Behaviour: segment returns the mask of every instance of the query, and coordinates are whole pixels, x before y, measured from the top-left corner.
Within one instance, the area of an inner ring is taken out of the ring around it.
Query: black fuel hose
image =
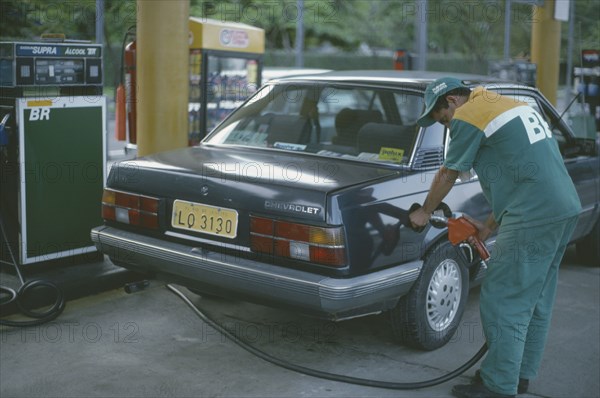
[[[16,291],[5,286],[0,286],[0,291],[11,297],[3,301],[0,305],[4,306],[14,302],[21,313],[34,320],[25,321],[15,321],[0,319],[0,325],[15,327],[27,327],[39,325],[49,322],[55,319],[64,311],[65,305],[64,295],[58,286],[51,282],[44,280],[33,280],[23,283],[20,288]],[[22,302],[22,298],[29,294],[29,291],[40,287],[52,289],[56,292],[56,297],[53,305],[45,311],[39,312],[35,312],[25,307]]]
[[[442,376],[428,380],[416,382],[392,382],[367,379],[348,376],[326,372],[298,365],[274,356],[256,348],[242,340],[210,318],[202,312],[179,290],[169,283],[166,287],[181,298],[196,314],[200,318],[209,325],[227,337],[239,346],[250,353],[268,362],[292,371],[319,378],[339,382],[372,387],[399,390],[412,390],[435,386],[441,384],[459,376],[480,360],[487,351],[487,346],[485,343],[474,356],[460,367]]]
[[[31,280],[26,282],[15,258],[5,233],[2,216],[0,219],[0,231],[10,254],[13,265],[22,286],[16,291],[9,287],[0,285],[0,294],[4,294],[6,298],[0,301],[0,307],[14,303],[22,314],[33,319],[24,321],[16,321],[0,319],[0,325],[15,327],[28,327],[40,325],[51,321],[55,319],[64,311],[65,305],[65,301],[63,292],[58,286],[51,282],[46,280]],[[26,308],[23,302],[23,298],[31,294],[32,291],[41,288],[46,290],[50,289],[56,293],[54,304],[44,311],[38,312]]]

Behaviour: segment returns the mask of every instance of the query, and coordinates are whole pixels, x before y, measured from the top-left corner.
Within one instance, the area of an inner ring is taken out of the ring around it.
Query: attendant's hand
[[[466,214],[463,214],[464,217],[475,226],[478,230],[478,236],[481,241],[484,242],[493,234],[494,230],[489,227],[486,224],[479,221],[473,218]]]
[[[420,229],[426,226],[429,221],[431,214],[424,211],[422,207],[418,209],[409,214],[409,217],[412,225],[414,229]]]

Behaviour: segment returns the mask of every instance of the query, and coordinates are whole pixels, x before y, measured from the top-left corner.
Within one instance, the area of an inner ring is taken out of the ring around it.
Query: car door
[[[536,91],[521,90],[516,93],[507,92],[503,94],[510,95],[521,101],[525,102],[536,109],[546,120],[559,146],[566,167],[574,183],[582,205],[582,209],[577,226],[572,238],[573,241],[588,234],[592,227],[597,217],[600,187],[598,176],[598,156],[590,151],[583,151],[576,143],[575,136],[553,106],[542,96]]]

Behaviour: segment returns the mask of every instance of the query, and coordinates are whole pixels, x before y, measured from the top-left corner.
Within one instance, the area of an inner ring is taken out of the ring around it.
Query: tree
[[[354,51],[363,43],[372,48],[384,48],[392,50],[399,48],[413,50],[415,24],[420,23],[416,11],[423,3],[418,0],[304,0],[305,43],[307,48],[317,47],[327,42],[344,51]],[[428,20],[429,49],[431,53],[454,54],[470,57],[478,63],[502,58],[503,51],[505,0],[428,0],[425,12]],[[43,33],[65,33],[69,39],[95,40],[96,0],[0,0],[0,34],[3,40],[20,39],[35,40]],[[194,16],[249,24],[265,29],[267,49],[292,49],[300,14],[295,0],[190,0],[190,14]],[[575,53],[584,48],[600,48],[600,2],[591,0],[573,0],[575,5],[576,42]],[[115,47],[120,46],[127,29],[136,23],[136,0],[105,0],[105,43]],[[529,51],[531,39],[532,5],[513,2],[511,13],[511,57]],[[562,56],[566,57],[566,48],[568,23],[562,23],[563,35]]]
[[[0,34],[3,40],[12,39],[19,39],[36,40],[44,33],[64,33],[69,39],[84,40],[93,40],[95,36],[96,4],[94,0],[83,0],[75,2],[63,1],[52,2],[41,0],[0,0],[1,17],[0,24]]]

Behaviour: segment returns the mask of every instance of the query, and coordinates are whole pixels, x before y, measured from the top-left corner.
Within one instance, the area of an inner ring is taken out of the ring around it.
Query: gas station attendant
[[[537,375],[549,329],[557,285],[558,269],[581,208],[577,193],[565,167],[556,141],[544,118],[531,107],[510,97],[505,97],[480,87],[471,90],[458,79],[446,77],[429,84],[425,93],[425,110],[417,122],[424,128],[438,121],[450,129],[450,140],[444,164],[437,173],[423,206],[410,215],[411,223],[419,228],[426,225],[433,211],[448,193],[461,173],[475,169],[485,197],[492,207],[492,213],[484,223],[472,220],[479,230],[479,237],[484,241],[498,230],[480,295],[480,314],[488,348],[488,352],[471,384],[454,386],[452,393],[458,397],[507,397],[526,392],[529,381]]]

